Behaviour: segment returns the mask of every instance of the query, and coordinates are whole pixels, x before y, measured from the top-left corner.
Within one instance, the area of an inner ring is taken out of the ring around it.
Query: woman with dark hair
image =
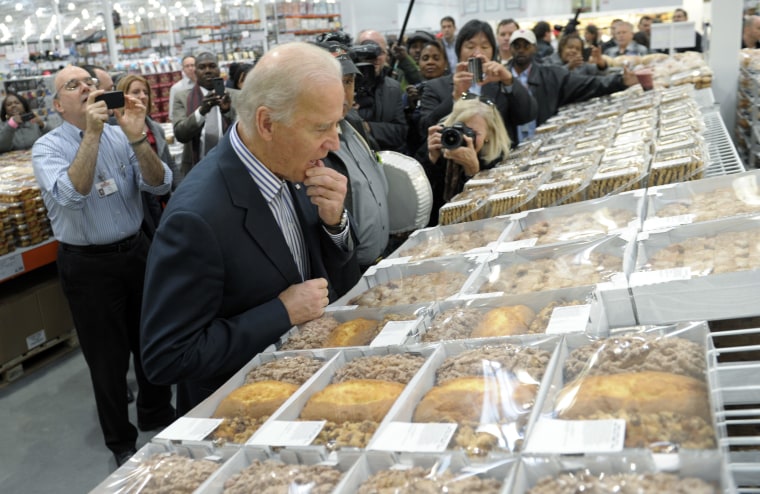
[[[250,70],[253,68],[253,64],[246,63],[239,64],[235,75],[235,79],[234,84],[232,87],[239,90],[242,88],[245,78]]]
[[[170,152],[163,128],[149,116],[152,111],[153,97],[149,82],[143,77],[135,74],[129,74],[119,79],[117,90],[123,91],[125,95],[129,95],[138,99],[146,108],[145,126],[144,131],[150,145],[158,156],[173,171],[173,179],[172,190],[174,190],[183,177]],[[151,239],[155,232],[164,206],[169,199],[170,193],[160,197],[142,191],[144,214],[142,229]]]
[[[453,74],[427,81],[420,102],[420,132],[426,136],[429,128],[451,113],[454,101],[460,99],[462,94],[471,93],[484,96],[492,101],[501,117],[512,142],[517,143],[517,126],[535,120],[537,113],[537,102],[521,84],[513,84],[512,72],[494,58],[499,51],[492,28],[487,22],[472,19],[460,29],[455,44],[459,62],[452,70]],[[480,74],[470,72],[468,60],[472,58],[480,60],[482,67]],[[479,80],[474,82],[477,75]]]
[[[2,104],[0,112],[0,153],[16,150],[30,149],[36,140],[42,135],[49,131],[50,127],[36,113],[32,112],[29,103],[23,96],[13,93],[8,93]]]
[[[599,29],[593,24],[588,24],[585,29],[584,35],[584,39],[586,47],[600,47]]]
[[[607,63],[598,47],[592,48],[589,62],[585,62],[583,53],[584,49],[582,40],[576,31],[560,37],[557,52],[554,53],[547,59],[543,62],[547,64],[562,65],[572,72],[583,75],[602,75],[607,68]]]
[[[419,102],[427,81],[444,76],[448,70],[448,61],[444,47],[438,40],[426,41],[421,49],[419,60],[420,71],[423,81],[417,84],[407,86],[403,96],[404,110],[408,125],[407,146],[410,155],[414,154],[423,142],[424,135],[420,133],[419,124],[421,116]]]

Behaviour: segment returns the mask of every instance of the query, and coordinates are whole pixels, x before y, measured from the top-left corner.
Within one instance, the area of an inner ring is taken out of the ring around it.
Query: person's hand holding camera
[[[461,136],[466,144],[455,148],[447,148],[443,149],[443,157],[463,167],[466,177],[471,177],[479,171],[479,162],[477,154],[474,147],[474,139],[466,135]]]
[[[566,63],[568,70],[572,70],[583,65],[585,63],[583,57],[581,53],[571,56],[566,59]]]
[[[219,99],[219,104],[220,110],[222,113],[226,113],[230,111],[231,107],[231,99],[229,93],[225,92],[223,96]]]
[[[589,59],[591,62],[596,64],[599,70],[605,70],[607,67],[607,62],[602,55],[601,49],[597,46],[593,46],[591,50]]]
[[[407,99],[407,109],[412,110],[416,108],[419,101],[419,91],[417,85],[409,85],[406,87]]]
[[[462,94],[468,92],[472,84],[473,78],[473,74],[469,71],[468,62],[466,61],[462,61],[457,64],[453,76],[453,88],[452,99],[455,101],[459,99]]]
[[[427,144],[428,150],[428,158],[432,163],[436,163],[442,155],[441,130],[444,128],[440,125],[433,125],[428,128]]]
[[[484,79],[482,80],[482,84],[493,82],[500,82],[505,85],[511,85],[513,81],[513,77],[511,71],[506,66],[499,62],[494,60],[483,62],[483,69]]]
[[[202,100],[200,105],[199,110],[202,116],[204,116],[215,106],[220,105],[220,98],[213,92],[211,91],[206,94]]]

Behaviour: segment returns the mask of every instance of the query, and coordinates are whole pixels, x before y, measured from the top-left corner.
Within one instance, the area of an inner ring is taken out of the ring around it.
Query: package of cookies
[[[698,181],[692,181],[650,188],[647,193],[647,217],[644,223],[644,230],[651,230],[683,223],[693,223],[731,217],[760,214],[760,171],[753,170],[744,173],[706,178]]]
[[[560,350],[560,362],[541,416],[549,421],[544,425],[537,424],[530,439],[540,441],[545,430],[551,430],[553,420],[590,421],[624,421],[624,437],[617,435],[624,448],[647,448],[655,452],[672,453],[683,449],[694,450],[715,449],[717,444],[713,405],[710,396],[707,374],[707,339],[709,332],[705,322],[654,328],[633,332],[616,332],[605,338],[593,338],[578,334],[566,336]],[[599,427],[614,426],[615,422],[599,423]],[[574,446],[578,453],[584,452],[582,444]],[[532,451],[538,452],[541,448],[532,447]],[[583,425],[593,427],[593,422]]]
[[[490,252],[494,243],[498,241],[513,224],[508,218],[490,218],[482,220],[453,225],[440,226],[418,230],[412,233],[408,238],[395,252],[388,256],[389,259],[404,258],[414,261],[465,254],[469,252],[475,253]]]
[[[240,450],[236,447],[226,446],[219,447],[174,445],[151,442],[142,447],[130,459],[94,488],[92,492],[105,493],[167,493],[190,494],[206,487],[212,477],[226,461],[230,459]]]
[[[332,494],[345,474],[354,465],[354,459],[339,458],[327,461],[318,457],[294,455],[286,451],[272,457],[259,450],[242,448],[223,465],[208,482],[204,492],[214,493],[241,494],[255,492],[307,492],[311,494]]]
[[[442,206],[439,211],[439,224],[444,225],[476,220],[488,217],[487,210],[487,198],[494,189],[491,187],[471,187],[454,196],[450,201]]]
[[[655,186],[691,180],[697,180],[702,178],[709,159],[707,147],[703,145],[690,146],[656,151],[650,165],[648,180],[648,186]]]
[[[627,451],[623,454],[587,455],[581,457],[543,456],[523,457],[515,468],[511,493],[520,494],[616,493],[621,492],[652,493],[672,493],[717,494],[734,491],[734,486],[725,463],[718,453],[709,453],[697,455],[681,454],[676,457],[676,468],[645,452]]]
[[[640,189],[645,186],[650,157],[645,155],[606,161],[602,161],[596,170],[586,191],[586,199],[596,199],[628,191]]]
[[[418,455],[400,458],[387,452],[371,452],[357,460],[355,465],[346,475],[340,494],[356,493],[365,494],[384,492],[391,492],[401,494],[427,492],[439,492],[458,493],[473,492],[489,494],[497,494],[505,492],[512,469],[516,462],[512,459],[502,459],[480,464],[475,469],[462,455],[449,455],[445,458],[434,455]]]
[[[507,338],[497,341],[451,341],[443,343],[443,349],[431,356],[429,364],[420,372],[418,385],[411,389],[405,400],[395,408],[368,448],[405,452],[440,452],[451,450],[465,453],[469,456],[482,457],[521,450],[534,408],[539,399],[539,389],[549,369],[558,341],[557,337],[545,336],[527,339]],[[406,443],[397,439],[394,446],[392,439],[403,434],[402,430],[414,431],[421,436],[428,436],[437,430],[442,436],[434,443]]]
[[[464,257],[444,258],[433,260],[371,267],[351,290],[332,305],[339,306],[357,306],[361,308],[374,308],[410,305],[426,305],[434,301],[445,299],[458,294],[469,277],[481,263],[478,256]]]
[[[485,263],[462,290],[462,294],[477,293],[501,293],[507,295],[594,285],[605,282],[609,282],[616,286],[627,288],[626,271],[632,269],[634,243],[617,236],[608,236],[595,240],[570,242],[561,244],[533,247],[511,252],[506,252]]]
[[[605,198],[568,204],[552,208],[537,209],[511,216],[515,224],[500,241],[499,251],[507,251],[510,242],[515,242],[519,248],[584,240],[611,235],[631,233],[640,227],[639,217],[644,205],[643,194],[624,193]]]

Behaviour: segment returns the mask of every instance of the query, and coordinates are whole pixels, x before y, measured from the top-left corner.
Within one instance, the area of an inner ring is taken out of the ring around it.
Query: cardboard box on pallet
[[[29,273],[20,278],[3,284],[0,294],[0,366],[55,338],[66,334],[74,328],[68,305],[55,272],[47,270]]]

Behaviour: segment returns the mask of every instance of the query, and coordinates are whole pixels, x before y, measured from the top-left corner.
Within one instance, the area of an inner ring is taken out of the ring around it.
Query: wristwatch
[[[348,213],[346,209],[344,209],[341,215],[339,223],[336,225],[328,225],[323,222],[324,227],[326,228],[329,233],[334,234],[338,234],[342,232],[346,228],[348,221]]]

